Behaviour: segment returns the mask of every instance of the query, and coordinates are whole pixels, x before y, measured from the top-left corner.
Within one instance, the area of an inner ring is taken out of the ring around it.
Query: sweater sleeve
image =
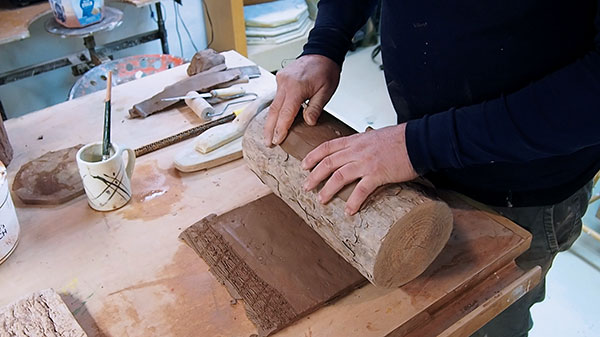
[[[318,4],[318,13],[315,24],[309,35],[308,41],[305,45],[302,55],[315,54],[322,55],[328,57],[337,63],[341,67],[346,54],[350,48],[354,34],[364,25],[371,14],[376,4],[375,0],[321,0]]]
[[[497,162],[518,163],[557,156],[570,154],[590,146],[600,144],[600,33],[596,33],[595,48],[578,60],[515,92],[478,104],[450,110],[409,121],[406,128],[406,143],[411,162],[416,171],[420,174],[443,169],[462,168]],[[597,32],[600,31],[600,21],[597,17],[596,22]]]

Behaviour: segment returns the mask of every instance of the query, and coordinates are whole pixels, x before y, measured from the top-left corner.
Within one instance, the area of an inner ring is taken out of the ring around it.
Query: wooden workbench
[[[49,1],[45,1],[37,4],[21,7],[10,7],[6,4],[2,4],[0,8],[0,45],[24,39],[30,37],[29,27],[34,21],[51,12]],[[123,0],[119,2],[123,2],[128,3],[137,7],[141,7],[155,3],[161,0]],[[110,3],[105,3],[105,5],[110,5]]]
[[[36,290],[52,287],[59,292],[83,328],[91,336],[249,336],[257,331],[246,317],[242,303],[232,303],[224,287],[209,273],[208,268],[191,249],[177,240],[179,233],[188,226],[210,213],[220,214],[270,193],[241,160],[208,171],[186,174],[177,173],[171,165],[175,154],[188,144],[182,143],[147,155],[137,160],[132,183],[134,194],[132,202],[120,210],[104,213],[92,211],[83,196],[63,205],[51,207],[28,207],[15,200],[21,227],[21,240],[15,252],[0,268],[0,307]],[[456,336],[468,334],[525,293],[539,278],[539,268],[524,273],[511,263],[478,284],[464,284],[453,291],[473,288],[453,301],[435,309],[435,315],[418,305],[419,299],[428,296],[413,289],[413,295],[402,289],[380,289],[368,285],[302,319],[294,325],[280,332],[276,336],[365,336],[404,335],[400,325],[416,316],[430,323],[423,330],[451,322],[445,333]],[[101,136],[104,92],[98,92],[6,122],[6,127],[15,151],[15,158],[8,168],[10,181],[22,164],[48,151],[99,140]],[[153,95],[167,85],[185,77],[185,65],[113,88],[113,142],[138,147],[200,123],[192,111],[183,106],[153,115],[145,119],[129,119],[127,111],[133,104]],[[275,87],[275,77],[264,71],[262,77],[254,80],[245,88],[259,94]],[[234,51],[226,54],[228,66],[246,65],[248,61]],[[516,225],[498,217],[507,227],[521,233]]]

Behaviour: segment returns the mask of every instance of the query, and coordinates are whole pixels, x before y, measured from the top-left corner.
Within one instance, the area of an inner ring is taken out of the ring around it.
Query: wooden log
[[[283,146],[267,147],[263,144],[263,128],[267,114],[263,112],[257,116],[247,129],[243,142],[244,157],[252,171],[299,215],[339,254],[343,257],[374,285],[385,287],[397,287],[410,281],[422,273],[440,252],[450,237],[453,220],[450,208],[436,196],[431,188],[417,183],[391,184],[382,187],[369,197],[358,213],[352,217],[344,214],[344,204],[353,186],[347,187],[324,206],[319,202],[315,191],[305,192],[302,186],[308,173],[300,168],[300,162],[308,152],[323,142],[354,132],[327,114],[321,117],[317,126],[309,127],[299,118],[295,121]]]
[[[0,119],[0,161],[7,167],[11,161],[13,157],[13,149],[9,141],[8,135],[4,126],[2,119]]]

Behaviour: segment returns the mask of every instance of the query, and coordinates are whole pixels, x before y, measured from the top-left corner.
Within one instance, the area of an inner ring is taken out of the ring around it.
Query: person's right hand
[[[283,142],[303,102],[309,100],[308,106],[303,113],[304,120],[310,125],[315,125],[325,105],[332,96],[339,83],[341,69],[339,65],[327,57],[319,55],[304,55],[279,72],[276,77],[277,83],[277,91],[274,99],[269,109],[264,131],[264,141],[266,146],[278,145]]]

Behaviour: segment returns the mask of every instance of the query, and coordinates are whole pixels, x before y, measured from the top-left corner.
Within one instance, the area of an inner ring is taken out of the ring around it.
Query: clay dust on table
[[[131,183],[133,193],[131,201],[118,213],[126,219],[131,220],[140,219],[146,221],[158,218],[170,213],[173,205],[177,203],[181,199],[184,186],[179,174],[174,168],[166,169],[159,168],[156,160],[138,165],[135,168]]]

